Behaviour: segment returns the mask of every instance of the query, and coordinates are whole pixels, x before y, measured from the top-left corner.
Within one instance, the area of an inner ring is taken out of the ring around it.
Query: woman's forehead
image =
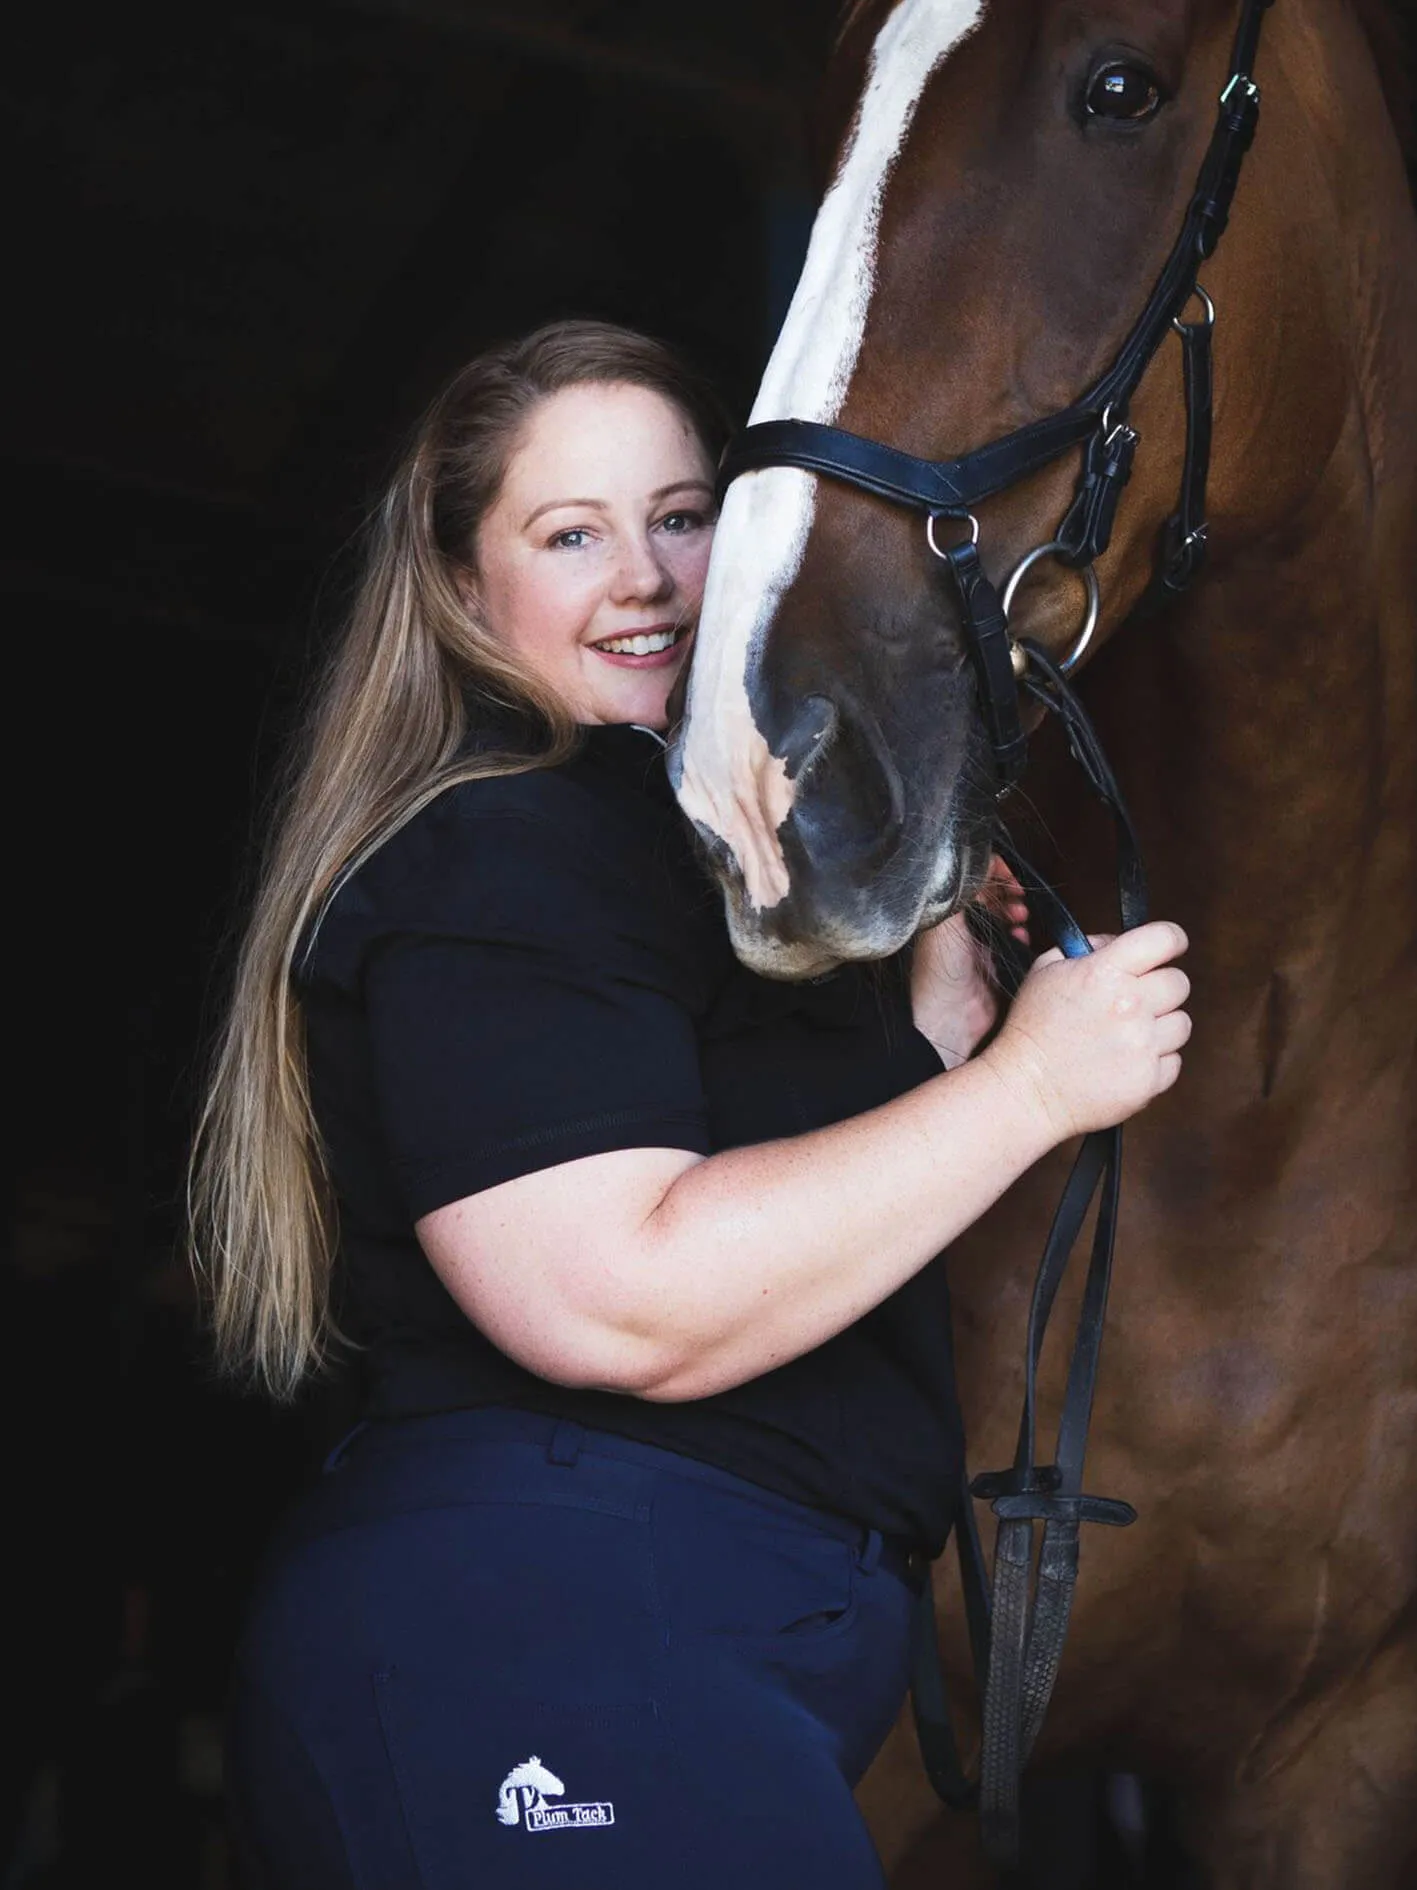
[[[607,487],[633,486],[642,480],[661,484],[670,477],[702,476],[708,457],[693,425],[673,401],[654,389],[622,383],[571,386],[544,398],[528,417],[509,461],[503,490],[520,495],[547,484],[574,485],[577,478]]]

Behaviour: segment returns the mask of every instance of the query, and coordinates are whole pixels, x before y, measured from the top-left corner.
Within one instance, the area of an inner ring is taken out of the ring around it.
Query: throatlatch
[[[949,569],[1003,797],[1028,758],[1019,691],[1061,719],[1073,754],[1115,822],[1120,917],[1125,930],[1147,917],[1145,878],[1132,822],[1091,723],[1065,678],[1092,637],[1099,602],[1093,563],[1106,549],[1140,440],[1127,418],[1129,402],[1165,336],[1174,329],[1182,344],[1186,439],[1177,506],[1163,527],[1155,572],[1136,611],[1148,611],[1182,591],[1201,570],[1207,551],[1206,492],[1211,440],[1213,303],[1197,279],[1226,226],[1243,159],[1255,136],[1261,95],[1251,75],[1267,0],[1244,0],[1215,125],[1178,237],[1140,315],[1108,370],[1075,404],[953,460],[931,462],[829,425],[785,418],[749,426],[723,457],[719,486],[752,469],[789,465],[841,481],[924,514],[928,548]],[[978,1477],[962,1492],[956,1534],[972,1650],[983,1701],[980,1780],[970,1782],[959,1759],[940,1667],[933,1596],[928,1582],[922,1596],[911,1689],[922,1753],[934,1789],[951,1806],[978,1804],[988,1853],[1005,1867],[1018,1861],[1020,1780],[1052,1693],[1072,1605],[1083,1521],[1123,1526],[1136,1519],[1129,1503],[1084,1494],[1082,1476],[1112,1264],[1123,1139],[1118,1127],[1085,1137],[1054,1218],[1034,1288],[1028,1326],[1024,1407],[1013,1465]],[[1075,494],[1053,538],[1028,554],[999,593],[982,566],[974,507],[1076,447],[1083,453]],[[1027,568],[1049,554],[1082,573],[1088,587],[1088,618],[1073,648],[1061,662],[1008,632],[1007,605]],[[1053,1462],[1037,1460],[1036,1381],[1042,1346],[1062,1276],[1095,1197],[1098,1210]],[[999,848],[1066,956],[1088,952],[1086,936],[1053,890],[1005,843]],[[971,1498],[989,1500],[998,1521],[991,1599]],[[968,524],[967,540],[942,546],[937,528],[946,520]],[[1044,1529],[1035,1569],[1035,1523]],[[1194,299],[1201,316],[1183,320]]]

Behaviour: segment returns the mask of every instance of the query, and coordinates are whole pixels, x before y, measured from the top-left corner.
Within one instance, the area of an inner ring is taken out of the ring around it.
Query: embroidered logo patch
[[[567,1788],[534,1754],[510,1771],[499,1789],[496,1816],[506,1826],[521,1825],[528,1832],[578,1828],[601,1828],[614,1824],[614,1806],[608,1802],[586,1802],[548,1805],[546,1797],[560,1798]]]

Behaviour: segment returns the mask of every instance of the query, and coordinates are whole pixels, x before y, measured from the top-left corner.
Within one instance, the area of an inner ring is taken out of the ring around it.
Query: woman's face
[[[489,632],[509,645],[562,700],[578,722],[666,726],[666,701],[686,658],[699,611],[712,537],[713,470],[694,428],[670,399],[644,387],[618,383],[577,386],[547,397],[531,412],[509,463],[498,498],[483,518],[475,542],[474,605]]]

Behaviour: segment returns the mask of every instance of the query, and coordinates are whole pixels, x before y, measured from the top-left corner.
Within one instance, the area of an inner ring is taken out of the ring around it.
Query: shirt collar
[[[650,791],[655,798],[670,802],[673,798],[664,762],[666,739],[659,731],[637,724],[597,724],[583,726],[584,743],[583,752],[587,759],[642,791]]]

